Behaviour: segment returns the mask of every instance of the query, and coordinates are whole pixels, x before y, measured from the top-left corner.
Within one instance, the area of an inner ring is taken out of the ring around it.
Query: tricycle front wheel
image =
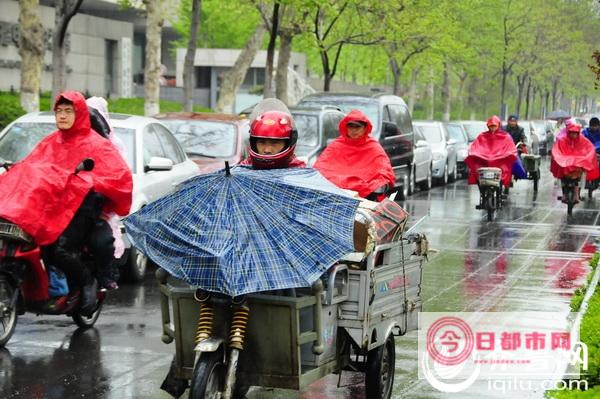
[[[367,356],[366,379],[366,395],[367,399],[389,399],[391,396],[395,370],[395,343],[393,335],[390,334],[383,345],[368,352]]]
[[[203,352],[194,368],[189,395],[189,399],[203,399],[220,398],[224,385],[226,367],[223,361],[223,357],[220,351],[214,352]]]

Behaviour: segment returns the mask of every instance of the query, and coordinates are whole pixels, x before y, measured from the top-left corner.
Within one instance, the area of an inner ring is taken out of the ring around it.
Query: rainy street
[[[465,180],[413,194],[405,204],[413,224],[420,221],[415,230],[426,234],[433,251],[423,277],[423,310],[428,312],[525,311],[569,312],[569,300],[574,290],[584,282],[589,272],[586,260],[595,250],[596,239],[600,235],[598,206],[600,198],[576,204],[572,217],[567,218],[566,206],[556,199],[560,189],[547,172],[548,164],[542,164],[542,178],[537,198],[533,198],[533,182],[525,180],[516,182],[509,195],[508,202],[493,222],[487,222],[484,211],[474,209],[478,199],[477,187],[468,187]],[[174,354],[174,345],[162,344],[158,289],[151,269],[142,285],[124,285],[109,296],[99,320],[93,329],[78,331],[71,319],[64,316],[20,315],[13,339],[0,353],[0,398],[112,398],[170,398],[159,389]],[[396,369],[393,398],[430,398],[447,397],[417,378],[417,335],[415,331],[396,340]],[[299,394],[295,392],[252,388],[248,398],[364,398],[364,384],[359,373],[343,372],[340,379],[332,375],[318,381]],[[481,391],[486,386],[476,384],[464,392],[451,397],[471,398],[494,397],[543,397],[542,391],[503,395]]]

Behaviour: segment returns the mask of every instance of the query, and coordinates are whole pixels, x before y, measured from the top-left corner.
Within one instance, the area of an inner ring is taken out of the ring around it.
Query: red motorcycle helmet
[[[250,129],[250,140],[249,156],[254,167],[258,169],[274,169],[287,167],[294,157],[294,152],[297,140],[297,132],[293,126],[291,115],[278,111],[268,111],[259,115],[251,122]],[[285,144],[284,149],[278,153],[269,155],[259,154],[256,143],[260,139],[265,139],[284,140]]]

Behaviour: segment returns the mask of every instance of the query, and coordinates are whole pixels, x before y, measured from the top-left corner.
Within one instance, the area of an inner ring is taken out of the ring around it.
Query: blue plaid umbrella
[[[202,289],[234,296],[261,291],[309,286],[329,267],[345,254],[353,250],[353,224],[358,202],[330,183],[314,169],[303,168],[268,170],[254,170],[244,167],[234,167],[229,175],[224,171],[198,176],[187,181],[175,192],[148,205],[124,220],[126,230],[134,245],[151,259],[174,276]]]

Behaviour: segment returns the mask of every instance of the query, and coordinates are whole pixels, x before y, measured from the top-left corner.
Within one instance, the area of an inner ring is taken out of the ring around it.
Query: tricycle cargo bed
[[[322,377],[345,367],[350,359],[339,347],[349,347],[348,339],[353,340],[363,354],[382,345],[391,333],[402,334],[417,327],[417,314],[421,306],[420,298],[423,261],[422,251],[426,249],[426,239],[417,235],[377,246],[358,263],[341,260],[322,277],[323,291],[307,288],[278,295],[261,293],[247,296],[249,315],[244,348],[240,353],[238,372],[239,381],[245,384],[292,389],[301,389]],[[174,340],[176,349],[175,376],[181,379],[191,379],[196,356],[195,347],[196,326],[199,318],[200,304],[194,297],[195,291],[163,276],[159,277],[163,323],[163,341],[168,343]],[[215,309],[214,336],[227,337],[231,316],[231,307],[225,298],[214,299]]]

